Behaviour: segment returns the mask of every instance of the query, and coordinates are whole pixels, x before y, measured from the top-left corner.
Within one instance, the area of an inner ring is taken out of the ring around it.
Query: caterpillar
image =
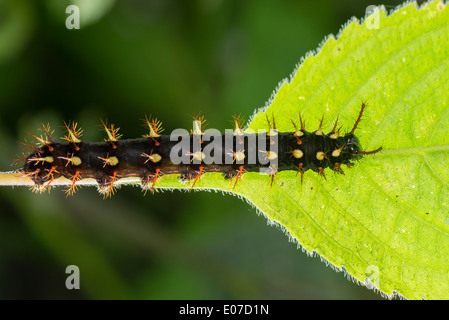
[[[32,135],[37,141],[38,147],[25,143],[26,146],[32,149],[32,153],[22,159],[25,163],[18,171],[21,176],[31,178],[34,183],[33,191],[42,192],[51,189],[52,182],[59,177],[64,177],[72,181],[66,191],[67,195],[74,194],[78,186],[78,181],[88,178],[96,179],[99,192],[106,198],[115,193],[117,180],[134,176],[140,178],[142,189],[154,191],[158,180],[162,175],[179,174],[180,181],[192,181],[191,190],[202,175],[211,172],[221,172],[225,179],[233,179],[233,189],[246,172],[261,172],[269,175],[271,187],[277,171],[292,170],[300,174],[302,183],[304,171],[313,170],[325,179],[325,168],[340,174],[344,173],[341,166],[351,167],[354,161],[381,151],[383,147],[370,151],[363,151],[355,133],[367,103],[363,102],[358,116],[350,132],[340,136],[341,127],[337,128],[338,124],[338,116],[331,131],[327,135],[322,132],[323,117],[317,130],[312,132],[306,131],[304,122],[299,113],[299,125],[292,120],[292,132],[279,132],[276,128],[275,119],[267,116],[268,130],[261,130],[257,132],[242,129],[241,117],[234,117],[235,128],[224,133],[213,130],[204,130],[204,117],[194,117],[193,128],[190,132],[180,129],[175,130],[169,135],[162,135],[162,123],[155,118],[145,117],[145,123],[150,132],[141,138],[122,140],[117,128],[113,125],[101,122],[107,136],[104,142],[86,142],[81,140],[83,130],[74,122],[64,123],[67,134],[62,138],[65,142],[54,142],[49,124],[42,127],[43,135]]]

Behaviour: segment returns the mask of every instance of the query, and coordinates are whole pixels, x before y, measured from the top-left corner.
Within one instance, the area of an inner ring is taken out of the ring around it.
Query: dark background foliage
[[[289,76],[304,55],[317,47],[327,34],[336,34],[351,16],[364,17],[367,5],[378,4],[358,0],[342,1],[188,0],[97,0],[84,7],[90,1],[32,0],[0,0],[0,123],[1,171],[12,171],[11,162],[23,151],[18,143],[43,124],[50,122],[57,138],[63,135],[62,121],[75,120],[84,130],[84,139],[91,141],[103,139],[105,134],[99,129],[100,119],[106,119],[120,127],[125,138],[139,137],[145,133],[141,119],[151,114],[162,120],[167,134],[176,128],[190,128],[193,113],[200,113],[206,117],[209,128],[230,129],[233,114],[241,114],[247,119],[267,101],[279,82]],[[268,226],[266,220],[245,202],[232,196],[206,192],[168,192],[143,195],[139,188],[124,187],[111,199],[103,200],[93,188],[84,188],[68,199],[61,190],[52,190],[51,194],[36,195],[23,188],[4,188],[0,188],[0,298],[87,299],[125,298],[158,299],[378,299],[379,295],[347,280],[342,272],[336,273],[317,257],[309,258],[276,227]],[[65,25],[67,4],[81,4],[81,29],[69,31]],[[78,265],[81,273],[81,289],[69,291],[65,287],[67,265]]]

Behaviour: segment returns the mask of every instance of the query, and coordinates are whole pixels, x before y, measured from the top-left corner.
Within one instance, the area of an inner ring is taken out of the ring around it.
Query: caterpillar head
[[[357,137],[351,132],[346,134],[343,138],[344,148],[343,146],[342,153],[343,155],[347,155],[344,157],[349,160],[349,159],[353,159],[357,160],[361,158],[365,155],[369,155],[374,154],[382,150],[382,147],[379,147],[378,149],[370,151],[362,151],[362,148]]]
[[[342,151],[342,155],[344,155],[348,160],[351,159],[356,159],[356,160],[361,158],[361,154],[359,153],[361,150],[361,146],[357,137],[352,133],[347,133],[343,138],[344,147],[343,147]]]

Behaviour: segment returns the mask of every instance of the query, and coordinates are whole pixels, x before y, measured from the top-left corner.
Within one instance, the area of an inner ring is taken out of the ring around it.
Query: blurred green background
[[[267,101],[279,82],[289,76],[304,55],[317,47],[328,33],[337,34],[341,27],[351,16],[364,17],[366,6],[380,4],[361,0],[346,1],[182,0],[86,0],[82,1],[42,0],[0,0],[0,122],[1,171],[12,171],[11,163],[23,150],[18,143],[44,123],[51,123],[57,138],[63,135],[62,121],[75,120],[84,130],[84,139],[90,141],[102,140],[105,134],[99,129],[100,119],[106,119],[120,127],[125,139],[139,137],[145,133],[141,119],[151,114],[163,121],[166,134],[177,128],[191,128],[192,115],[199,112],[207,118],[208,128],[230,129],[233,114],[241,114],[247,119]],[[205,192],[167,192],[143,195],[140,188],[122,187],[112,199],[103,200],[94,188],[85,187],[74,196],[67,198],[62,190],[54,189],[51,194],[35,195],[23,186],[15,189],[4,187],[0,189],[0,299],[109,299],[133,298],[140,299],[380,299],[379,294],[346,280],[344,273],[335,272],[317,257],[309,257],[277,227],[268,226],[265,218],[244,201],[232,196]],[[68,4],[77,4],[82,12],[80,30],[68,30],[65,25]],[[67,290],[65,285],[67,265],[78,265],[81,275],[81,290]],[[383,4],[398,5],[400,1],[390,1]]]

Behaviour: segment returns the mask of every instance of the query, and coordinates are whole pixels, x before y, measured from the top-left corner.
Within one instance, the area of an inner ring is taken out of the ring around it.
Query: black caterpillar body
[[[301,179],[305,171],[310,170],[317,172],[324,177],[324,169],[329,168],[338,173],[343,173],[341,165],[350,166],[364,155],[378,152],[382,148],[372,151],[364,152],[354,132],[361,118],[366,104],[362,104],[361,111],[352,131],[340,137],[336,122],[332,131],[325,135],[321,130],[321,125],[315,132],[307,132],[301,119],[300,129],[293,123],[295,130],[291,132],[277,132],[274,122],[268,121],[270,128],[268,132],[251,133],[243,132],[237,122],[235,130],[230,132],[208,136],[201,130],[201,121],[194,132],[176,135],[160,135],[161,127],[157,120],[147,120],[147,124],[150,129],[150,134],[140,139],[119,140],[118,130],[103,124],[109,138],[104,142],[84,142],[80,140],[81,130],[76,128],[76,124],[66,125],[69,134],[64,138],[67,142],[54,142],[50,136],[49,128],[44,126],[45,136],[36,137],[42,145],[26,157],[24,166],[19,171],[24,176],[29,176],[35,183],[34,189],[41,192],[50,188],[52,181],[62,176],[73,181],[66,193],[71,194],[76,190],[76,184],[80,179],[91,178],[96,179],[101,193],[109,197],[114,191],[114,185],[120,178],[137,177],[141,178],[143,188],[153,190],[157,179],[163,175],[172,174],[180,174],[180,180],[193,180],[192,189],[201,174],[212,172],[221,172],[226,179],[236,178],[235,185],[244,172],[264,172],[271,176],[271,184],[277,172],[287,170],[295,171],[301,174]]]

